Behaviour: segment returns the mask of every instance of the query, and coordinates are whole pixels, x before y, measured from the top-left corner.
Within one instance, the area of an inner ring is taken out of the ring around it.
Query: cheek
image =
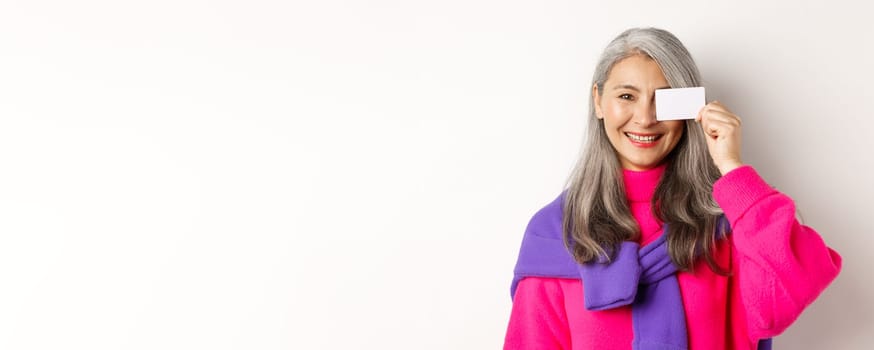
[[[670,148],[673,149],[679,142],[682,137],[685,130],[685,122],[675,122],[670,128],[672,136],[671,139],[671,144]]]
[[[625,123],[630,118],[631,114],[631,108],[625,104],[621,103],[611,103],[607,102],[604,107],[605,117],[611,124],[616,124],[621,125]]]

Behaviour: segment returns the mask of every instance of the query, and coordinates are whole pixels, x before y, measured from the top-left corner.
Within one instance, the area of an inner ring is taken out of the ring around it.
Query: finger
[[[707,114],[701,117],[711,120],[724,122],[739,127],[741,126],[741,121],[739,117],[729,112],[722,111],[718,110],[710,109]]]
[[[702,123],[703,130],[706,135],[713,137],[718,137],[720,128],[721,128],[718,124],[718,123],[711,120],[709,120],[705,123]]]
[[[708,105],[714,110],[720,110],[728,113],[732,113],[731,112],[725,105],[718,101],[713,101],[709,104]]]
[[[700,120],[709,110],[719,110],[721,109],[718,104],[718,101],[713,101],[709,103],[708,103],[702,107],[699,111],[699,117],[697,118],[700,122]]]
[[[711,119],[705,121],[702,125],[704,133],[714,139],[729,138],[739,133],[740,129],[732,122],[728,121],[716,120]]]
[[[707,107],[707,104],[700,109],[694,120],[699,123],[701,122],[703,112],[704,112]]]
[[[709,123],[703,126],[703,130],[704,134],[709,138],[707,139],[715,140],[722,136],[726,134],[725,126],[717,123]]]
[[[740,127],[739,119],[733,115],[718,111],[708,110],[703,113],[701,124],[707,134],[712,134],[713,131],[718,130],[722,130],[731,131]]]
[[[709,108],[705,107],[705,109],[702,109],[701,115],[701,119],[711,119],[718,120],[729,121],[740,126],[741,122],[740,118],[736,115],[732,113],[725,110],[721,110],[716,108]]]

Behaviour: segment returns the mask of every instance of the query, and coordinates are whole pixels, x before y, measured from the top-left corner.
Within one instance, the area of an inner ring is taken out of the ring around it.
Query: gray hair
[[[595,114],[594,97],[590,95],[587,135],[580,158],[567,181],[567,193],[565,198],[563,226],[565,243],[578,262],[584,263],[602,256],[610,260],[619,242],[640,238],[640,230],[627,204],[621,166],[607,135],[604,125]],[[686,120],[682,137],[676,146],[664,159],[668,164],[652,199],[652,209],[657,218],[668,224],[669,232],[665,232],[671,257],[681,270],[690,270],[698,253],[702,253],[712,269],[717,272],[724,273],[713,261],[711,247],[717,236],[717,221],[722,211],[712,198],[713,183],[721,176],[708,152],[705,136],[699,125],[691,120]],[[590,87],[597,86],[599,94],[603,95],[604,85],[613,66],[623,59],[636,55],[644,55],[654,60],[660,67],[670,86],[676,88],[700,86],[701,78],[693,58],[678,38],[666,30],[654,28],[632,28],[623,32],[607,45],[597,64]]]

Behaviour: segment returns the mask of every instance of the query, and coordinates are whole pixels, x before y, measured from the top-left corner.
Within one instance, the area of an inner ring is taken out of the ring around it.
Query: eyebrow
[[[614,90],[621,89],[629,89],[640,93],[640,89],[633,85],[628,84],[624,84],[622,85],[618,85],[614,86]],[[667,89],[672,88],[669,86],[666,86],[657,88],[658,89]]]

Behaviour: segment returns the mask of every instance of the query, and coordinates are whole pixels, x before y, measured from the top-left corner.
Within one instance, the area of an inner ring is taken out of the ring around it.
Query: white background
[[[699,64],[710,99],[719,99],[744,120],[743,156],[772,184],[795,199],[804,220],[844,257],[843,274],[776,343],[778,349],[868,349],[874,346],[874,286],[872,238],[874,73],[870,9],[862,2],[736,1],[707,4],[703,1],[430,1],[2,1],[0,14],[0,349],[500,349],[510,312],[509,282],[524,228],[532,214],[558,194],[582,144],[590,81],[597,56],[610,40],[629,26],[655,26],[670,30],[685,43]]]

